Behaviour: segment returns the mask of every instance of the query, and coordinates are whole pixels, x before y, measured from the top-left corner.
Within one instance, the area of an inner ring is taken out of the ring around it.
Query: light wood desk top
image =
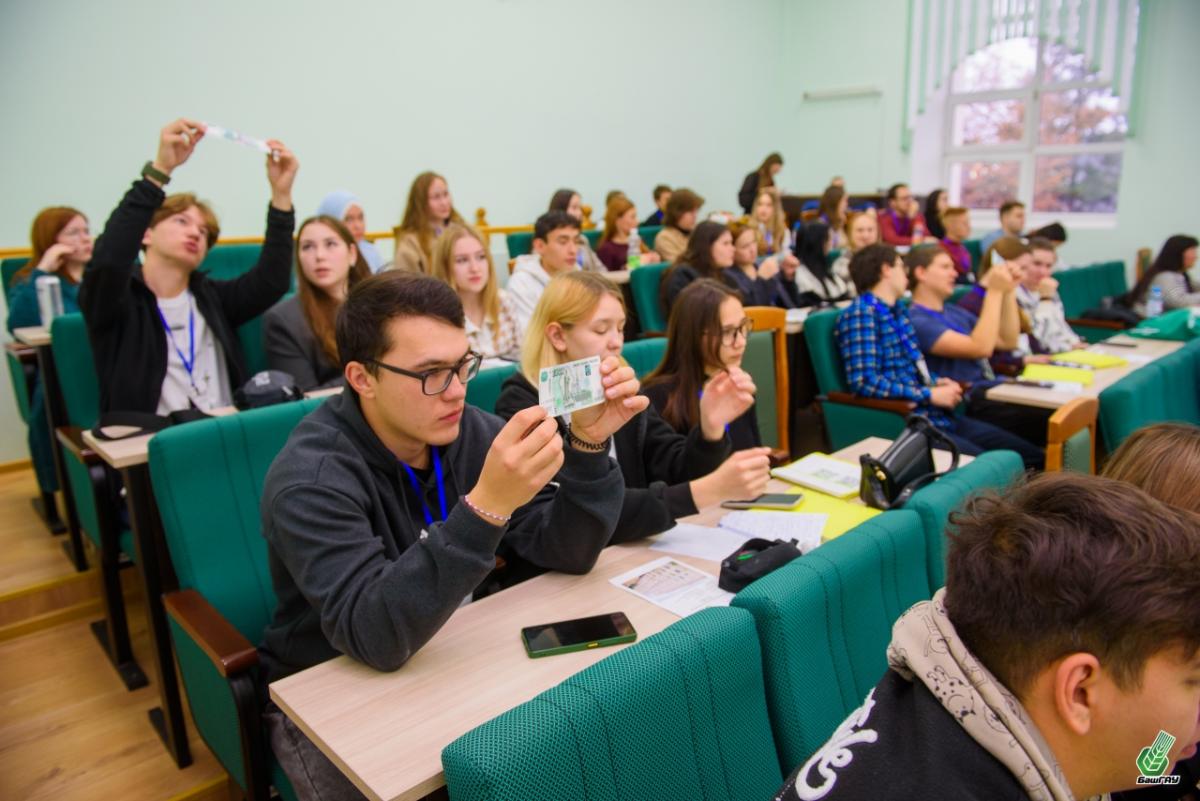
[[[49,329],[43,326],[27,327],[17,328],[13,330],[13,335],[15,339],[23,344],[33,347],[38,347],[51,344],[51,337]]]
[[[146,463],[148,459],[148,444],[154,433],[114,440],[103,440],[96,437],[91,430],[85,430],[82,434],[83,441],[110,466],[116,469],[122,469]],[[342,387],[334,387],[306,393],[305,398],[313,398],[326,397],[341,393]],[[226,416],[239,412],[234,406],[217,408],[210,413],[214,417]],[[119,431],[113,431],[112,435],[117,435]],[[117,430],[122,427],[112,427]]]
[[[343,656],[271,684],[271,699],[372,799],[418,799],[444,785],[440,756],[444,747],[462,734],[559,683],[610,654],[614,647],[538,659],[528,658],[519,637],[521,627],[623,610],[643,639],[678,621],[679,617],[610,584],[608,579],[667,554],[649,549],[650,539],[605,548],[592,572],[580,577],[550,572],[455,611],[445,626],[405,665],[395,673],[381,673]],[[860,453],[881,454],[891,441],[874,437],[833,454],[856,462]],[[718,508],[687,518],[686,522],[712,526],[725,511]],[[673,557],[717,576],[719,564],[683,555]],[[938,469],[947,468],[950,454],[938,452]],[[793,486],[773,479],[772,485],[780,490]]]
[[[1119,335],[1108,341],[1135,344],[1136,348],[1118,347],[1106,347],[1104,343],[1093,344],[1088,349],[1096,352],[1123,358],[1134,356],[1136,361],[1121,367],[1107,368],[1094,371],[1092,384],[1085,386],[1081,392],[1076,393],[1010,384],[1000,384],[988,390],[985,397],[991,400],[1050,409],[1056,409],[1079,397],[1097,397],[1102,391],[1130,373],[1151,362],[1141,362],[1139,358],[1146,358],[1152,361],[1167,355],[1183,346],[1183,342],[1143,339]]]

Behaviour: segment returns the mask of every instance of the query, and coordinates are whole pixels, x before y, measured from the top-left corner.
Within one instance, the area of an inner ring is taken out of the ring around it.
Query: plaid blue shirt
[[[930,390],[917,365],[916,334],[910,319],[898,305],[887,306],[868,292],[859,296],[839,315],[835,329],[835,335],[844,367],[847,383],[854,394],[870,398],[907,400],[918,403],[918,412],[927,416],[940,428],[952,428],[953,420],[946,411],[930,404]]]

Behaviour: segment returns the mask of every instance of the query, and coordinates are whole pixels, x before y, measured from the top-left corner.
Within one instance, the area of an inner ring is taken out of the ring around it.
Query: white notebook
[[[860,465],[834,458],[822,453],[813,453],[797,461],[771,471],[771,476],[839,498],[849,497],[859,492],[861,477],[861,469]]]

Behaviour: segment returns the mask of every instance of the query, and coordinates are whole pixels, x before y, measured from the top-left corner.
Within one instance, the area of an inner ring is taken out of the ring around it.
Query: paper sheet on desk
[[[679,616],[684,617],[707,607],[728,605],[734,594],[719,589],[716,577],[669,557],[664,557],[636,568],[611,579],[610,583]]]
[[[744,535],[744,538],[754,538],[796,540],[801,553],[807,553],[819,546],[829,516],[825,513],[802,513],[782,511],[740,511],[727,513],[719,522],[721,528]]]
[[[748,537],[724,529],[681,523],[657,536],[650,547],[654,550],[699,558],[715,562],[719,562],[739,549]]]

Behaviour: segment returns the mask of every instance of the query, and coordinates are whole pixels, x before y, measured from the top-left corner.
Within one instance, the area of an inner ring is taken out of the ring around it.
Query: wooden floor
[[[158,704],[155,684],[131,693],[124,688],[90,631],[89,622],[98,617],[98,586],[93,571],[77,575],[61,549],[62,537],[51,537],[28,503],[36,487],[30,469],[0,474],[0,607],[8,599],[7,614],[18,615],[26,598],[39,599],[26,620],[7,620],[8,635],[0,639],[0,799],[97,799],[223,801],[236,798],[225,774],[189,723],[194,764],[183,771],[176,768],[148,722],[146,711]],[[139,587],[131,583],[129,618],[138,662],[149,672],[152,660]]]

